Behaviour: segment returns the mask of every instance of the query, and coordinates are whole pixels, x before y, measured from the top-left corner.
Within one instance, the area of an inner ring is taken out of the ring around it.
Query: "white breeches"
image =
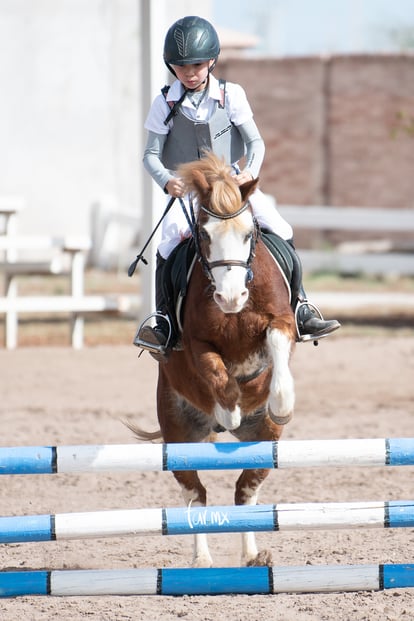
[[[260,226],[267,229],[271,230],[284,239],[291,239],[293,236],[293,230],[289,223],[285,221],[279,213],[276,207],[276,203],[273,198],[266,195],[260,190],[257,189],[249,198],[253,212]],[[173,205],[162,221],[161,240],[158,247],[158,251],[163,258],[167,259],[172,250],[184,239],[190,236],[190,229],[186,218],[181,206],[180,202],[177,198]],[[186,198],[184,201],[189,214],[188,201]]]

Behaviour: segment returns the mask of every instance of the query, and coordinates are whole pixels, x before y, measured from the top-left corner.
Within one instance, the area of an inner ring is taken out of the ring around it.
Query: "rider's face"
[[[184,87],[193,91],[198,91],[203,89],[208,76],[208,71],[215,60],[210,60],[201,63],[193,64],[189,64],[181,66],[177,65],[171,65],[177,77],[183,85]]]

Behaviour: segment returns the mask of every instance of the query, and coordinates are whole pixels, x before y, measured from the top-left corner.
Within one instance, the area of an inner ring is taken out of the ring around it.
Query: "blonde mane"
[[[240,209],[242,202],[241,193],[231,173],[233,169],[211,152],[206,152],[204,156],[199,160],[181,165],[177,170],[177,174],[182,180],[185,186],[187,192],[194,193],[199,202],[203,203],[208,196],[210,209],[216,213],[222,215],[232,214]]]

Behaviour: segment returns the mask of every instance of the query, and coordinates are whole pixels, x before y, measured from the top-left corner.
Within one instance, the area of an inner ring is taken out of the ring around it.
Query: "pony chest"
[[[242,361],[237,363],[233,363],[229,365],[228,369],[232,376],[236,378],[243,383],[249,382],[257,377],[268,367],[270,362],[266,352],[260,351],[249,355]]]

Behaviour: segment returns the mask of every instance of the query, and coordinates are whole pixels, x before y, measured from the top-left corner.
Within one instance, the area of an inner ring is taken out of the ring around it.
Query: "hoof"
[[[272,421],[277,424],[280,425],[286,425],[292,418],[293,414],[291,413],[285,416],[275,416],[271,411],[269,414]]]
[[[195,568],[210,568],[213,566],[213,562],[211,558],[212,557],[198,557],[194,559],[193,558],[192,567]]]
[[[255,566],[267,566],[269,567],[273,565],[272,556],[271,552],[267,550],[261,550],[254,559],[251,559],[246,565],[250,567]]]
[[[226,410],[222,408],[219,404],[216,404],[214,413],[217,423],[222,426],[226,430],[234,430],[239,428],[241,423],[241,415],[240,408],[237,404],[233,411]]]

